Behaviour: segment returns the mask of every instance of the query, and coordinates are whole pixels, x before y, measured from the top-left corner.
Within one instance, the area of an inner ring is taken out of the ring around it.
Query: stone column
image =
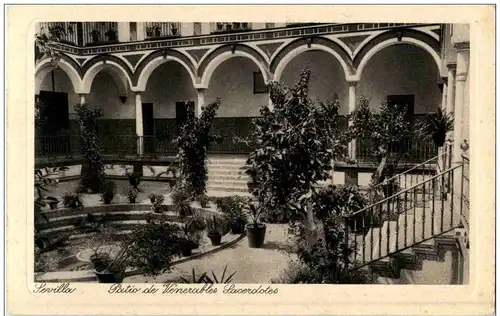
[[[142,99],[141,94],[140,92],[136,92],[135,97],[135,103],[136,114],[135,116],[136,120],[136,124],[137,146],[137,154],[142,156],[143,152],[143,139],[144,135],[143,130],[143,124],[142,103]]]
[[[130,40],[130,22],[118,22],[118,41],[121,42],[129,42]]]
[[[458,43],[454,46],[457,50],[456,79],[454,111],[454,124],[453,141],[452,164],[454,167],[463,163],[462,154],[464,154],[464,149],[461,148],[465,140],[463,139],[464,99],[464,94],[465,86],[468,74],[469,62],[469,43]],[[454,211],[458,217],[462,212],[462,200],[461,200],[463,181],[462,174],[462,169],[459,167],[453,175],[453,183]]]
[[[469,61],[469,43],[457,43],[455,46],[457,49],[456,82],[455,92],[454,113],[454,132],[453,137],[454,141],[453,148],[453,161],[457,163],[461,163],[461,156],[462,152],[461,145],[463,142],[463,135],[464,93],[466,81],[468,75]]]
[[[80,105],[82,105],[86,104],[86,94],[79,94],[80,102],[79,100]]]
[[[197,102],[195,110],[195,114],[198,118],[201,115],[202,111],[202,107],[206,106],[205,105],[205,95],[206,89],[204,88],[198,88],[197,91]]]
[[[349,114],[353,113],[356,109],[356,93],[357,81],[350,81],[349,84],[349,89],[348,106]],[[356,138],[349,143],[348,147],[348,151],[349,159],[351,160],[355,160],[357,155],[356,154]]]

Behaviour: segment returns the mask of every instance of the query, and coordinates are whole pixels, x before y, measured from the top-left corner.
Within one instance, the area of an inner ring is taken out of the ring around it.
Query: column
[[[461,162],[461,156],[462,152],[461,145],[463,141],[463,118],[464,108],[463,110],[464,102],[464,92],[466,80],[468,75],[469,59],[469,50],[468,45],[457,45],[457,58],[456,75],[455,79],[456,83],[455,92],[454,113],[453,156],[453,162]]]
[[[198,117],[200,116],[202,112],[202,108],[204,107],[205,103],[205,93],[206,89],[202,88],[198,88],[200,89],[197,89],[197,102],[195,111],[195,115]]]
[[[356,109],[356,93],[357,81],[350,81],[349,84],[349,91],[348,104],[349,106],[348,111],[349,109],[349,114],[353,113]],[[351,160],[355,160],[356,158],[356,138],[349,143],[348,147],[348,151],[349,159]]]
[[[452,156],[452,162],[453,166],[459,165],[463,163],[462,156],[463,152],[462,145],[464,141],[463,136],[464,91],[468,73],[469,61],[469,48],[468,43],[457,43],[455,46],[457,50],[456,77],[455,78],[456,83],[455,90],[454,115],[453,149]],[[462,202],[461,198],[463,181],[461,168],[458,168],[453,177],[453,193],[454,199],[453,203],[456,216],[460,216],[462,213]]]
[[[455,78],[456,66],[455,64],[452,64],[448,65],[448,70],[447,89],[446,110],[449,114],[450,113],[454,111],[455,89]]]
[[[137,29],[136,27],[137,39],[139,41],[141,41],[145,39],[145,23],[143,22],[137,22]]]
[[[448,64],[447,92],[446,103],[446,113],[454,113],[455,91],[455,84],[456,68],[456,64]],[[447,133],[449,134],[445,137],[451,141],[446,143],[447,149],[449,153],[449,157],[446,158],[447,162],[445,167],[447,168],[451,167],[450,162],[451,164],[451,155],[453,151],[451,146],[453,146],[453,131]]]
[[[118,22],[118,41],[121,42],[129,42],[130,40],[130,22]]]
[[[136,122],[137,147],[137,154],[142,156],[143,152],[143,125],[142,104],[142,99],[141,94],[140,92],[136,92],[135,96]]]
[[[79,94],[80,100],[80,105],[82,105],[86,104],[86,94]]]

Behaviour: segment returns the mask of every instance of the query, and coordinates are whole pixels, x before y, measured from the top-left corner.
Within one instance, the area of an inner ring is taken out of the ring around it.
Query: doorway
[[[39,111],[41,122],[36,136],[41,137],[39,143],[42,147],[41,152],[45,155],[61,155],[70,153],[69,119],[68,95],[67,93],[47,91],[40,91],[38,98],[41,104]]]
[[[143,133],[144,137],[143,141],[144,151],[145,154],[153,154],[155,150],[155,127],[154,120],[153,103],[142,103],[143,126]]]

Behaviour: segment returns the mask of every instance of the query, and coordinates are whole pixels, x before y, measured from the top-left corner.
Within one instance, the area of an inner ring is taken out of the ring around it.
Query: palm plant
[[[448,113],[440,108],[438,108],[436,114],[428,114],[423,122],[417,125],[417,134],[421,139],[428,140],[432,139],[432,140],[437,147],[442,147],[446,141],[446,137],[447,133],[453,130],[454,122],[453,113]]]

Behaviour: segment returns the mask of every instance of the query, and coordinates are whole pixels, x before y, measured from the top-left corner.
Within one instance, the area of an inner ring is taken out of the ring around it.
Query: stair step
[[[238,164],[209,164],[211,163],[207,164],[207,168],[210,170],[211,169],[215,169],[220,170],[218,169],[235,170],[240,170],[244,171],[248,168],[244,165]]]
[[[241,192],[248,193],[248,189],[246,186],[245,188],[241,187],[221,186],[219,185],[214,185],[208,184],[207,187],[207,191],[213,191],[232,192]]]

